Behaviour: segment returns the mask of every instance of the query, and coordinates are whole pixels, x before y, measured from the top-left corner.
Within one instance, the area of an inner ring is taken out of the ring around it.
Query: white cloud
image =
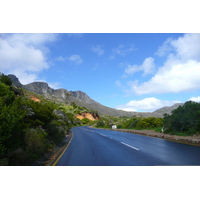
[[[168,93],[172,92],[175,93],[194,90],[196,89],[200,89],[200,83],[199,85],[200,75],[200,34],[186,34],[182,37],[180,37],[176,40],[172,40],[168,41],[173,49],[173,52],[170,51],[166,61],[163,66],[159,68],[154,76],[148,81],[140,84],[138,80],[130,81],[129,82],[130,89],[127,91],[133,93],[140,95],[144,94],[157,93]],[[166,45],[166,43],[163,44]]]
[[[126,47],[122,44],[118,45],[118,47],[113,49],[112,51],[112,55],[108,58],[111,60],[114,59],[116,55],[118,55],[125,56],[126,54],[136,50],[136,49],[133,44],[129,45],[131,47]]]
[[[76,64],[81,64],[83,61],[79,55],[72,55],[66,58],[68,59],[68,60]]]
[[[151,78],[148,82],[145,82],[139,85],[137,81],[130,81],[129,83],[130,89],[131,87],[130,91],[139,95],[146,94],[155,93],[159,94],[164,93],[168,93],[172,92],[175,93],[193,90],[198,89],[200,88],[199,80],[200,78],[200,63],[199,63],[195,61],[191,60],[186,63],[175,63],[175,62],[170,65],[165,66],[159,69],[155,76]]]
[[[176,40],[172,40],[171,43],[171,44],[175,49],[177,57],[184,61],[190,60],[194,60],[200,62],[200,35],[199,33],[197,34],[186,34],[182,37],[180,37]]]
[[[56,57],[55,60],[62,62],[66,60],[67,58],[60,56],[58,57]]]
[[[197,102],[200,102],[200,96],[196,97],[191,97],[189,100]]]
[[[115,83],[115,84],[117,87],[121,87],[122,86],[121,81],[117,80]]]
[[[168,53],[173,50],[173,48],[170,44],[172,40],[172,38],[168,38],[163,44],[163,45],[159,47],[157,53],[156,51],[155,55],[162,56],[166,55]]]
[[[57,39],[57,35],[55,34],[50,34],[44,33],[46,34],[34,33],[35,34],[27,33],[24,33],[20,34],[8,34],[7,37],[5,37],[8,43],[15,46],[16,45],[20,43],[22,43],[28,45],[42,45],[46,43],[55,41]]]
[[[48,83],[49,87],[50,87],[54,89],[59,89],[60,87],[60,83],[56,82],[50,82],[52,83]]]
[[[139,71],[143,71],[143,73],[144,71],[143,76],[149,75],[147,74],[152,74],[154,72],[155,68],[154,59],[151,57],[147,58],[146,58],[143,63],[142,65],[132,65],[134,66],[128,65],[128,66],[125,70],[125,75],[132,75],[137,72]]]
[[[63,62],[67,60],[73,63],[78,65],[82,63],[83,61],[79,55],[72,55],[70,56],[65,56],[67,57],[60,56],[55,58],[56,61]]]
[[[121,110],[130,111],[140,111],[151,112],[156,110],[165,106],[171,106],[175,104],[176,103],[180,103],[180,101],[171,101],[161,100],[154,97],[149,97],[151,98],[145,98],[141,100],[133,100],[124,105],[118,106],[116,108]]]
[[[97,53],[98,56],[100,56],[104,54],[104,49],[102,49],[100,45],[98,45],[93,47],[92,46],[92,51],[96,53]]]
[[[39,72],[49,68],[49,64],[47,59],[46,54],[48,50],[45,46],[46,43],[55,41],[57,36],[53,34],[8,34],[0,36],[0,72],[7,74],[13,74],[17,76],[23,84],[26,84],[35,81],[38,77]]]

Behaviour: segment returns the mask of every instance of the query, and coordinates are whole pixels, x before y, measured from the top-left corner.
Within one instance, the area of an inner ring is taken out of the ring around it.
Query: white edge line
[[[121,143],[127,146],[136,150],[140,150],[132,146],[122,142]]]

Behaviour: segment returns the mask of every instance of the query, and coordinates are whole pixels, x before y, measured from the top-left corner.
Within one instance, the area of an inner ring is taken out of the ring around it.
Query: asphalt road
[[[59,161],[58,160],[57,166],[161,166],[159,165],[165,166],[169,165],[176,166],[200,165],[200,146],[189,145],[181,143],[173,142],[158,138],[150,137],[122,132],[97,129],[86,127],[76,127],[72,129],[73,133],[73,137],[71,142],[68,148]]]

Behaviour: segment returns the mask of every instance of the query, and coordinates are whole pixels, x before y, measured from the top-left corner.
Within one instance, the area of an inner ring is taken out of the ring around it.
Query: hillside
[[[150,113],[152,112],[129,112],[121,110],[119,110],[105,106],[97,102],[92,99],[85,93],[81,91],[69,91],[66,89],[52,89],[47,83],[43,82],[34,82],[23,86],[15,75],[8,75],[16,86],[23,88],[27,90],[43,96],[48,99],[54,101],[62,103],[66,103],[69,104],[73,102],[79,106],[88,108],[88,109],[96,111],[101,115],[122,116],[128,116],[130,117],[136,115],[136,116],[145,117],[162,117],[162,112],[157,111]]]
[[[166,114],[171,114],[173,110],[177,109],[178,107],[183,105],[185,103],[177,103],[172,106],[169,106],[168,108],[168,106],[160,108],[161,109],[158,109],[152,113],[159,113],[163,115],[163,114],[168,113]]]

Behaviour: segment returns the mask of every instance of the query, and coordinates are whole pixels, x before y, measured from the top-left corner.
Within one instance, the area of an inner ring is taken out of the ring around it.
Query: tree
[[[1,82],[9,86],[13,85],[12,84],[12,80],[7,76],[2,73],[1,75],[0,73],[0,82]]]
[[[200,123],[199,119],[200,115],[200,104],[196,102],[192,101],[187,101],[183,106],[179,106],[177,109],[173,110],[171,115],[168,115],[166,114],[165,113],[163,123],[164,121],[165,131],[167,133],[173,133],[171,134],[183,133],[190,134],[188,135],[194,134],[200,131]]]
[[[0,154],[2,155],[7,154],[9,149],[9,151],[17,149],[19,146],[23,145],[23,137],[24,131],[27,127],[27,126],[24,122],[24,118],[27,112],[27,111],[23,109],[23,100],[20,98],[16,98],[10,105],[6,105],[2,100],[0,97],[0,106],[1,110],[0,115],[0,147],[1,145]]]
[[[104,121],[100,120],[98,122],[97,120],[96,127],[104,127],[105,125]]]

